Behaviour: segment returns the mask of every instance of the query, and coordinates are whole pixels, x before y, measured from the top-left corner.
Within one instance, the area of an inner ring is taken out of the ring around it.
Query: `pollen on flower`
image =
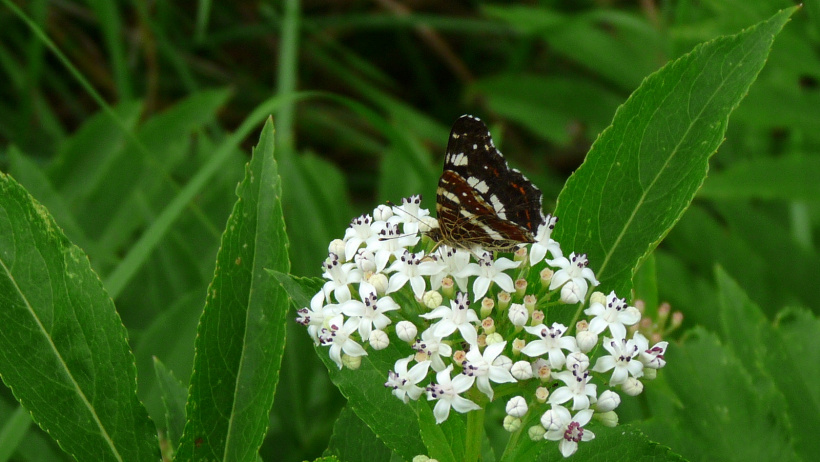
[[[432,405],[436,423],[476,410],[494,399],[494,389],[505,383],[504,396],[512,390],[530,390],[509,400],[502,424],[507,431],[519,431],[524,416],[542,416],[541,424],[527,428],[527,435],[535,440],[555,444],[565,457],[579,450],[579,444],[595,437],[585,426],[593,416],[605,425],[618,425],[617,410],[622,396],[635,396],[666,364],[664,334],[680,326],[682,317],[665,303],[650,316],[640,300],[629,303],[612,292],[588,292],[599,285],[582,248],[566,256],[551,234],[558,218],[543,214],[533,242],[500,251],[513,253],[513,259],[500,257],[476,244],[465,245],[446,235],[427,209],[422,208],[420,195],[403,199],[400,206],[381,205],[351,221],[342,238],[329,242],[327,259],[320,264],[324,280],[308,306],[298,307],[295,320],[305,327],[311,339],[347,375],[364,366],[361,358],[380,349],[379,359],[403,350],[405,356],[394,357],[392,370],[380,371],[387,391],[405,403],[426,397]],[[470,188],[487,188],[489,184],[473,177],[465,178]],[[449,161],[472,165],[465,153],[454,153]],[[490,189],[488,203],[497,209],[502,198]],[[470,191],[463,188],[453,195],[464,204]],[[569,328],[558,322],[576,320]],[[621,395],[607,388],[621,389]],[[536,276],[533,266],[541,268]]]

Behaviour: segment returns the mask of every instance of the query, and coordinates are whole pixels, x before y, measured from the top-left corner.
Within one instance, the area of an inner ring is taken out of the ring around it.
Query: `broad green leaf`
[[[350,408],[345,408],[335,423],[332,435],[325,456],[332,455],[343,461],[359,461],[388,462],[391,456],[391,452]]]
[[[745,162],[732,164],[722,171],[712,173],[698,193],[698,196],[713,199],[772,199],[816,201],[820,196],[820,184],[817,180],[817,172],[820,172],[820,157],[807,156],[767,157],[758,158]]]
[[[312,278],[300,277],[272,270],[267,270],[282,286],[296,309],[310,306],[310,302],[312,298],[322,287],[325,281],[323,278]]]
[[[593,269],[604,287],[622,294],[628,292],[634,270],[677,222],[705,178],[709,159],[723,140],[729,115],[739,103],[763,66],[775,36],[796,9],[792,8],[778,13],[770,19],[733,36],[721,37],[696,47],[692,52],[668,64],[647,78],[617,112],[611,126],[602,133],[591,149],[583,165],[571,176],[559,197],[555,213],[559,220],[554,236],[566,253],[586,253]]]
[[[69,239],[88,254],[92,260],[97,256],[95,251],[96,244],[86,236],[84,231],[80,227],[70,208],[60,193],[56,191],[48,178],[41,168],[12,145],[7,152],[10,162],[10,174],[25,187],[27,191],[48,209],[53,215],[56,222],[64,231]]]
[[[666,354],[667,366],[660,373],[678,398],[674,403],[665,395],[657,402],[651,402],[653,419],[640,425],[646,434],[654,440],[672,447],[685,457],[695,460],[745,461],[752,460],[798,460],[791,445],[791,431],[772,408],[778,402],[770,393],[762,393],[745,367],[745,363],[719,342],[714,335],[698,328],[684,345],[670,344]]]
[[[155,357],[154,362],[155,371],[160,392],[165,409],[165,438],[171,446],[171,448],[176,448],[183,431],[186,421],[186,417],[185,410],[187,391],[185,387],[163,363],[159,359]]]
[[[816,363],[807,361],[806,352],[793,350],[793,346],[801,344],[804,348],[820,338],[820,324],[816,319],[804,319],[804,329],[813,331],[814,336],[798,343],[788,341],[781,329],[769,322],[759,307],[752,302],[737,283],[723,269],[717,268],[716,277],[720,290],[722,310],[721,315],[723,334],[738,357],[755,377],[755,382],[760,394],[774,395],[772,401],[778,404],[772,407],[771,412],[784,413],[788,410],[788,416],[781,416],[780,421],[788,420],[796,451],[806,460],[810,460],[820,453],[820,441],[816,437],[815,429],[820,428],[820,397],[816,384]]]
[[[47,211],[10,177],[0,173],[0,375],[19,401],[30,411],[34,420],[78,460],[101,460],[124,461],[156,460],[158,456],[156,431],[136,393],[136,370],[133,355],[128,347],[126,331],[99,279],[93,272],[85,254],[69,242]]]
[[[244,179],[237,189],[238,200],[228,221],[217,258],[215,274],[207,293],[206,303],[197,332],[196,353],[186,409],[187,421],[176,460],[211,460],[254,461],[266,433],[285,342],[285,319],[288,309],[287,295],[265,270],[271,269],[286,273],[289,269],[288,247],[281,207],[281,190],[276,163],[273,156],[273,124],[269,119],[263,130]]]

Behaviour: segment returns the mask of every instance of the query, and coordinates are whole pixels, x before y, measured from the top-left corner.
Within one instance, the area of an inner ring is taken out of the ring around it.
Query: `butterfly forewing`
[[[444,170],[439,182],[437,193],[438,236],[441,241],[452,246],[471,249],[478,246],[488,250],[512,250],[517,244],[532,242],[538,227],[544,220],[541,210],[542,194],[519,170],[511,169],[493,143],[487,127],[476,117],[465,115],[458,119],[452,128],[445,157]]]

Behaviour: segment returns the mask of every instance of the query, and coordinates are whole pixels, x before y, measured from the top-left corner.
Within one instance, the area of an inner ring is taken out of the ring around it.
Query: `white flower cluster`
[[[641,313],[614,294],[595,292],[587,296],[590,287],[599,285],[583,254],[564,257],[559,244],[550,237],[558,218],[546,216],[534,243],[519,247],[513,259],[495,257],[477,247],[469,251],[441,246],[430,255],[423,252],[435,244],[421,236],[437,223],[420,204],[420,195],[403,200],[401,207],[381,205],[370,214],[354,218],[343,239],[330,242],[328,259],[323,264],[327,281],[308,306],[299,310],[297,321],[306,326],[315,343],[329,348],[329,355],[339,367],[358,368],[367,346],[380,351],[396,340],[405,345],[409,355],[397,359],[385,385],[402,401],[416,400],[426,392],[427,400],[435,400],[434,415],[438,424],[447,419],[451,409],[463,413],[478,409],[495,397],[493,384],[524,382],[531,386],[514,388],[518,392],[531,389],[529,396],[513,396],[508,400],[504,429],[518,432],[528,413],[541,412],[540,424],[526,430],[531,438],[559,441],[559,449],[566,458],[576,451],[579,442],[594,439],[594,434],[583,427],[594,417],[610,427],[618,423],[614,410],[620,403],[620,396],[610,388],[600,393],[599,388],[608,385],[632,396],[643,390],[641,379],[655,378],[656,370],[664,366],[665,341],[650,347],[646,338],[637,331],[627,338],[627,327],[640,322]],[[577,305],[576,320],[582,311],[592,319],[576,322],[574,332],[558,322],[547,323],[548,314],[565,305]],[[401,307],[391,295],[401,291],[408,294],[396,299],[412,301]],[[535,284],[526,282],[531,269],[540,268]]]

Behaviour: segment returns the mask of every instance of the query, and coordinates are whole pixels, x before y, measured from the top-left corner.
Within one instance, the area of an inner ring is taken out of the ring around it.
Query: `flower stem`
[[[484,433],[484,427],[485,409],[482,407],[481,409],[467,413],[467,423],[464,460],[467,462],[479,461],[481,457],[481,449]]]

